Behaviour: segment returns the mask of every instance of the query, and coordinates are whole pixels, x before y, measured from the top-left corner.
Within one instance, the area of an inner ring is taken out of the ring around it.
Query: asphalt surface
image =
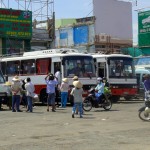
[[[113,105],[111,111],[105,111],[101,108],[94,108],[89,112],[84,112],[83,118],[79,118],[79,115],[75,115],[75,119],[71,117],[71,108],[69,105],[66,109],[61,108],[57,108],[56,112],[46,112],[46,106],[36,106],[33,113],[29,113],[25,112],[25,108],[20,107],[24,112],[13,112],[9,111],[7,107],[3,106],[4,110],[0,112],[0,150],[150,150],[150,132],[149,128],[150,126],[149,122],[144,122],[138,118],[138,109],[143,105],[143,101],[137,100],[132,101],[120,101]]]

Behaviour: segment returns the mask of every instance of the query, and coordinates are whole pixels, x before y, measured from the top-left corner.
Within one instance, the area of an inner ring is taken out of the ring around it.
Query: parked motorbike
[[[111,93],[109,92],[104,92],[104,93],[100,101],[97,101],[96,98],[95,93],[95,89],[93,88],[92,87],[89,91],[89,95],[84,99],[83,104],[83,110],[85,111],[89,111],[93,108],[91,107],[100,108],[104,108],[106,110],[110,110],[112,106],[111,95]]]
[[[139,110],[139,114],[138,115],[141,120],[150,122],[150,92],[145,93],[147,94],[147,98],[145,102],[145,106],[142,106]]]

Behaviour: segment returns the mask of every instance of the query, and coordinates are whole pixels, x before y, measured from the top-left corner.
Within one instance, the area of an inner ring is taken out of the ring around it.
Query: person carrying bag
[[[26,94],[27,98],[27,112],[30,111],[28,112],[33,112],[33,104],[32,99],[34,94],[34,90],[35,90],[34,86],[31,82],[31,79],[28,77],[26,80],[25,88],[27,92]]]

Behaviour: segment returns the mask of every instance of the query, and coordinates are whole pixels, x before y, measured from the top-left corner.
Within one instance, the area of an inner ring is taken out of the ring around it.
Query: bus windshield
[[[72,77],[76,75],[76,76],[81,77],[94,77],[96,76],[95,71],[94,62],[92,57],[88,56],[67,56],[63,58],[64,73],[64,77]]]
[[[5,82],[4,77],[1,71],[0,72],[0,83],[4,83]]]
[[[108,58],[109,75],[110,79],[112,77],[126,77],[130,78],[134,76],[134,75],[133,59],[132,58],[120,57],[115,57],[111,58]]]

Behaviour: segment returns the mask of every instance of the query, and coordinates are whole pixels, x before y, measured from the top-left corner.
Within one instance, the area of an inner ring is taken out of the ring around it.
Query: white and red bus
[[[5,81],[5,79],[2,73],[1,68],[0,70],[0,110],[1,108],[2,100],[5,100],[7,95],[7,91],[4,85]]]
[[[86,54],[78,53],[78,51],[73,49],[49,49],[51,50],[34,51],[30,52],[26,52],[21,56],[17,56],[5,57],[1,59],[1,67],[3,74],[8,76],[8,80],[11,81],[14,76],[17,75],[22,79],[29,77],[31,78],[31,80],[35,86],[35,93],[39,94],[40,96],[40,101],[45,103],[46,99],[46,89],[45,76],[49,73],[56,73],[57,70],[60,70],[61,74],[61,79],[63,78],[67,78],[69,79],[69,83],[71,86],[73,81],[72,79],[74,75],[78,76],[83,85],[83,88],[85,92],[86,95],[86,91],[89,90],[90,86],[95,85],[96,83],[96,75],[95,71],[94,60],[92,56],[88,54]]]
[[[96,68],[96,76],[99,77],[106,77],[110,85],[113,98],[113,101],[117,102],[120,98],[120,97],[124,97],[125,99],[129,99],[137,94],[137,80],[135,74],[134,62],[132,57],[128,55],[118,54],[112,54],[108,55],[100,54],[92,54],[93,57],[95,62]]]

